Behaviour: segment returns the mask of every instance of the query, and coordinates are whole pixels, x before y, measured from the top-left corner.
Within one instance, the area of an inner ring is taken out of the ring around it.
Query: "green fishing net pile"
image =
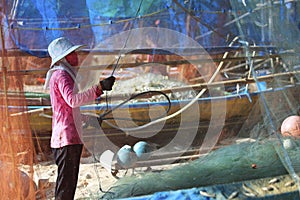
[[[239,144],[231,145],[212,152],[206,156],[202,157],[198,159],[162,172],[153,172],[135,177],[136,176],[127,177],[120,179],[107,193],[102,196],[103,199],[114,199],[152,194],[159,191],[166,191],[190,188],[230,183],[260,178],[272,177],[286,174],[288,173],[285,167],[282,163],[279,155],[283,155],[281,144],[275,139],[271,139],[259,142],[246,142]],[[290,157],[294,162],[293,165],[300,167],[300,162],[297,158],[300,151],[300,141],[288,138],[286,138],[283,147],[288,153]]]

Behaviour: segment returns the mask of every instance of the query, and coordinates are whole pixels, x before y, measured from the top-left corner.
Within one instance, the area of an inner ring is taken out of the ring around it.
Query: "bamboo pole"
[[[239,79],[231,80],[214,82],[208,83],[203,83],[186,86],[164,89],[160,90],[161,92],[168,93],[180,92],[184,91],[193,90],[198,90],[206,88],[217,87],[223,86],[224,85],[229,86],[227,85],[245,84],[250,83],[254,83],[256,82],[254,78],[241,78]],[[291,72],[286,72],[261,76],[257,77],[257,80],[262,81],[266,81],[271,80],[278,77],[286,77],[293,76],[297,74],[300,74],[300,71],[295,71]],[[113,100],[121,100],[127,97],[129,98],[129,97],[137,94],[138,93],[135,93],[131,94],[110,94],[109,98]],[[148,95],[143,97],[143,98],[147,97],[148,98],[155,95],[147,94]],[[104,97],[105,95],[101,96]]]
[[[47,108],[43,107],[44,108],[40,108],[32,110],[20,112],[11,114],[9,115],[12,117],[18,116],[26,114],[30,114],[45,113],[43,112],[51,110],[51,107]]]
[[[80,55],[119,55],[121,50],[121,52],[126,52],[126,54],[152,54],[154,50],[157,54],[166,55],[171,55],[175,54],[171,52],[181,52],[183,56],[184,55],[189,56],[187,55],[192,55],[207,54],[207,52],[210,54],[218,54],[226,52],[235,51],[233,52],[240,51],[244,51],[243,47],[237,46],[213,46],[211,47],[204,48],[194,47],[178,47],[159,49],[148,48],[142,49],[132,49],[128,48],[122,49],[82,49],[78,51],[79,56]],[[32,56],[32,55],[20,50],[21,49],[7,49],[7,56],[9,57],[28,56]],[[274,50],[276,48],[273,46],[249,46],[250,49],[253,50],[269,52],[270,50]],[[47,55],[47,49],[31,49],[32,54],[42,54]]]
[[[182,92],[192,90],[199,90],[205,88],[219,87],[224,85],[225,86],[240,84],[242,84],[255,83],[255,82],[254,78],[241,78],[239,79],[221,81],[209,83],[202,83],[186,86],[170,88],[159,90],[162,92],[166,93]],[[257,77],[257,80],[262,81],[269,81],[279,77],[292,77],[298,74],[300,74],[300,71],[294,71],[292,72],[284,72],[280,73],[261,76]],[[28,99],[28,105],[40,105],[49,106],[51,102],[47,99],[41,99],[41,97],[37,97],[37,98],[32,97]],[[122,94],[118,93],[120,94],[111,94],[110,93],[109,98],[114,101],[123,100],[137,94],[137,93],[126,94]],[[139,98],[149,98],[158,94],[148,94],[141,97],[136,97]],[[105,98],[106,96],[104,93],[101,97],[101,98]]]
[[[178,60],[174,60],[159,62],[159,64],[174,66],[180,65],[183,64],[194,64],[209,63],[213,60],[215,62],[237,62],[242,61],[247,59],[247,57],[241,56],[239,57],[234,57],[216,58],[198,59]],[[49,69],[48,68],[45,68],[41,69],[22,70],[14,71],[8,71],[7,74],[8,76],[27,75],[39,75],[37,74],[45,75]],[[116,65],[112,64],[100,64],[102,65],[86,66],[81,66],[80,69],[89,70],[102,70],[112,68]],[[139,62],[137,63],[121,63],[117,65],[122,68],[129,68],[138,67],[149,64],[154,64],[158,62]],[[269,59],[273,58],[277,58],[281,55],[277,54],[272,54],[274,55],[260,56],[256,56],[250,57],[250,59],[257,60]],[[226,71],[228,71],[232,68],[227,68]]]
[[[4,96],[5,110],[5,129],[8,130],[10,126],[8,116],[9,116],[8,111],[8,98],[7,89],[8,91],[7,84],[7,69],[6,64],[8,63],[5,63],[6,57],[6,51],[5,42],[3,34],[3,25],[2,22],[0,27],[1,41],[1,49],[2,47],[1,56],[2,54],[1,62],[2,66],[1,67],[1,73],[3,81]],[[2,17],[1,16],[1,21],[3,21]],[[5,5],[5,2],[3,2],[3,5]],[[3,10],[4,11],[5,11],[4,7]]]
[[[6,126],[2,127],[2,132],[3,136],[8,136],[6,141],[2,141],[4,143],[1,144],[2,148],[5,147],[3,144],[7,144],[10,152],[6,152],[11,154],[11,160],[10,158],[13,167],[11,168],[12,176],[13,180],[11,180],[14,185],[16,194],[15,194],[16,199],[20,199],[21,196],[20,196],[19,179],[15,170],[15,169],[17,165],[17,161],[15,157],[15,153],[12,142],[11,135],[11,126],[9,118],[8,105],[8,97],[7,90],[8,92],[7,75],[7,64],[9,64],[5,62],[7,58],[3,28],[3,18],[4,15],[1,15],[2,17],[0,18],[1,22],[0,28],[1,46],[2,50],[1,55],[2,66],[1,67],[1,75],[3,80],[4,100],[4,109],[5,125]],[[2,0],[3,9],[3,13],[5,14],[6,10],[5,5],[6,5],[5,0]],[[3,197],[8,197],[7,194],[3,193]],[[4,138],[2,137],[2,140],[4,140]],[[2,151],[5,149],[0,149]],[[6,161],[8,160],[3,160]]]

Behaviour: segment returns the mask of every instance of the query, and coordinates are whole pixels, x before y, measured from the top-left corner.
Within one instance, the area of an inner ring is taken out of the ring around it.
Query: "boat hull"
[[[297,91],[297,87],[290,87],[278,90],[268,90],[263,92],[250,94],[246,93],[210,98],[204,98],[198,99],[195,103],[180,114],[175,115],[173,114],[189,105],[190,101],[172,101],[170,110],[168,114],[175,116],[142,129],[137,128],[146,124],[145,122],[139,122],[111,120],[103,121],[101,126],[95,128],[91,127],[84,129],[83,139],[88,146],[96,141],[104,141],[103,137],[113,145],[120,147],[126,144],[132,145],[138,141],[145,140],[156,144],[159,146],[164,146],[168,144],[172,141],[179,135],[183,138],[188,138],[189,145],[199,147],[205,140],[210,139],[219,142],[228,138],[244,134],[239,132],[243,126],[243,131],[249,131],[255,125],[262,120],[261,108],[262,104],[262,97],[268,99],[269,103],[273,102],[274,110],[271,111],[275,113],[282,113],[282,109],[288,108],[291,105],[286,105],[282,91],[293,94],[294,99],[300,99]],[[169,102],[161,102],[157,103],[137,103],[116,109],[113,113],[113,117],[126,116],[135,119],[149,119],[149,113],[161,112],[167,108]],[[40,141],[49,141],[51,134],[51,117],[52,113],[51,108],[45,108],[41,111],[30,113],[30,124],[36,139]],[[105,105],[90,105],[81,107],[82,113],[90,113],[103,114]],[[110,126],[110,124],[120,127],[117,129]],[[133,127],[139,130],[126,130]],[[275,105],[280,103],[280,109]],[[245,135],[250,133],[246,132]]]

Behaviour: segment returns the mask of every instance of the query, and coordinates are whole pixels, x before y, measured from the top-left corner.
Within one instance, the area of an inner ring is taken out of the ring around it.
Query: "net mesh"
[[[29,125],[29,117],[25,114],[27,110],[26,99],[23,91],[23,80],[21,76],[11,77],[7,75],[7,71],[14,70],[20,70],[19,66],[20,66],[19,60],[15,58],[9,58],[5,56],[2,56],[1,69],[1,114],[2,118],[1,123],[1,129],[0,146],[1,150],[0,159],[0,174],[4,181],[0,184],[1,198],[4,199],[35,199],[36,195],[36,185],[33,181],[33,164],[35,160],[35,152],[32,139],[31,129]],[[19,114],[13,116],[14,112]]]
[[[184,188],[201,187],[211,185],[225,184],[229,185],[236,182],[274,177],[288,173],[296,184],[294,190],[298,190],[299,176],[298,178],[299,166],[296,158],[298,146],[296,136],[292,134],[292,138],[282,137],[282,123],[287,117],[298,114],[299,97],[297,93],[297,72],[297,47],[290,43],[298,37],[298,22],[294,17],[298,11],[297,2],[245,1],[237,2],[231,1],[232,10],[237,11],[232,13],[233,19],[238,30],[237,41],[244,50],[228,57],[233,58],[245,57],[243,61],[235,62],[226,62],[227,66],[222,69],[222,73],[226,76],[227,80],[243,79],[254,82],[232,84],[234,88],[225,87],[226,92],[236,92],[241,94],[240,99],[246,96],[251,104],[251,110],[244,109],[236,119],[243,122],[234,136],[239,139],[232,143],[232,137],[228,137],[224,140],[220,139],[219,144],[230,144],[187,164],[159,173],[150,173],[137,177],[120,180],[104,197],[126,197],[150,194],[160,191],[178,190]],[[247,193],[240,194],[240,196],[253,195],[257,197],[263,197],[266,193],[262,183],[260,188],[256,188]],[[229,123],[225,123],[225,131],[227,136],[233,130],[232,126],[226,127]],[[226,106],[231,110],[226,112],[227,117],[233,109],[229,99]],[[248,93],[254,90],[260,92],[258,98]],[[235,144],[242,138],[251,139],[239,144]],[[295,76],[285,76],[285,72],[295,72]],[[224,187],[221,191],[228,193],[232,188]],[[291,137],[293,127],[288,131]],[[244,185],[239,190],[247,190]],[[225,52],[222,58],[228,58]],[[281,193],[287,188],[282,187]],[[240,102],[236,106],[242,106]],[[241,115],[247,112],[249,115]],[[218,191],[212,191],[215,195]]]
[[[1,6],[1,75],[0,79],[1,99],[0,168],[0,174],[4,179],[0,185],[1,199],[34,199],[53,198],[53,194],[42,187],[44,175],[36,172],[40,162],[52,160],[49,144],[51,132],[51,106],[48,90],[41,90],[50,62],[46,49],[50,41],[64,35],[77,44],[86,44],[85,48],[79,52],[80,66],[77,77],[81,92],[107,76],[114,75],[117,79],[112,92],[103,93],[99,101],[81,107],[82,114],[101,117],[101,127],[95,118],[91,118],[89,125],[83,126],[86,155],[92,155],[93,163],[108,169],[107,174],[121,178],[104,193],[101,187],[101,179],[96,181],[100,184],[100,195],[97,187],[95,198],[111,199],[147,195],[158,192],[194,188],[200,188],[199,196],[232,197],[264,196],[287,193],[299,195],[299,176],[300,165],[297,156],[299,149],[299,90],[299,1],[243,0],[202,1],[190,0],[154,1],[143,0],[132,2],[121,0],[110,1],[80,0],[70,6],[69,1],[2,1]],[[134,145],[141,140],[149,143],[150,148],[147,159],[138,158]],[[128,169],[120,162],[121,158],[130,163],[135,170],[152,167],[132,176],[121,174]],[[130,150],[118,154],[124,145],[132,146]],[[291,116],[296,117],[283,126],[283,122]]]

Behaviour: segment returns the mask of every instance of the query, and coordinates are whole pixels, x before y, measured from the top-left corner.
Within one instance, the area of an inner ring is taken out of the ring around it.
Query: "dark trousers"
[[[55,162],[58,167],[58,171],[55,190],[55,200],[73,200],[74,198],[75,193],[77,185],[79,169],[80,161],[83,145],[79,144],[77,145],[71,145],[60,148],[55,148],[51,150],[53,150]]]

